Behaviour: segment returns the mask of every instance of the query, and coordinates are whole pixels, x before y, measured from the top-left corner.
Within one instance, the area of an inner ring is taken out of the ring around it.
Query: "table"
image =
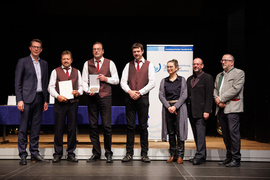
[[[0,125],[3,125],[3,142],[1,143],[5,142],[6,130],[6,125],[19,125],[20,123],[20,112],[17,108],[17,106],[0,106]],[[125,106],[112,106],[111,108],[112,112],[111,115],[112,125],[123,125],[127,124],[126,121],[126,117]],[[49,105],[48,110],[43,113],[43,115],[41,124],[44,125],[53,125],[55,120],[54,119],[54,107],[53,105]],[[87,106],[79,106],[78,109],[78,119],[77,124],[89,124],[88,113],[88,111]],[[100,116],[99,115],[99,119],[98,124],[102,124]],[[138,124],[138,118],[136,118],[136,124]]]

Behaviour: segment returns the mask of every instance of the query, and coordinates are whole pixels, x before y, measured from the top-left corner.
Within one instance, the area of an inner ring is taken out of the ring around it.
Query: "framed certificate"
[[[72,82],[72,80],[69,80],[65,81],[59,81],[59,91],[60,95],[64,96],[68,99],[74,99],[74,97],[72,93],[73,89]]]
[[[91,93],[99,93],[100,87],[100,80],[98,79],[98,75],[94,74],[89,74],[89,87],[88,92]]]

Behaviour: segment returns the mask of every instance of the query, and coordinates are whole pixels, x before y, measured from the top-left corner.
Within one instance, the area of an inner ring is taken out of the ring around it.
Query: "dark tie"
[[[68,72],[69,68],[65,68],[67,77],[69,78],[69,70]]]
[[[99,72],[99,64],[100,60],[97,60],[97,72]]]

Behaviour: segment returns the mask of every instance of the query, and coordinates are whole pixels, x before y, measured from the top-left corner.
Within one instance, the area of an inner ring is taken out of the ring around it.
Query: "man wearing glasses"
[[[206,125],[206,121],[209,117],[212,110],[213,98],[213,93],[214,85],[212,76],[208,74],[203,71],[204,65],[202,58],[195,58],[193,61],[193,71],[194,71],[193,75],[189,77],[187,81],[188,95],[187,104],[190,122],[195,140],[196,146],[196,153],[194,157],[190,161],[195,165],[199,165],[205,162],[206,158],[206,144],[205,137]]]
[[[93,46],[93,56],[95,57],[85,62],[83,69],[82,75],[83,87],[84,91],[89,95],[88,104],[88,111],[90,127],[90,138],[93,145],[93,155],[86,162],[92,162],[100,159],[101,154],[101,150],[99,138],[98,125],[99,114],[100,112],[103,127],[104,131],[104,141],[105,155],[107,159],[106,163],[112,163],[113,161],[112,157],[113,153],[111,150],[112,133],[111,120],[111,108],[112,100],[111,96],[112,94],[111,85],[118,85],[119,81],[118,73],[114,62],[108,59],[103,57],[104,51],[102,43],[96,42]],[[98,93],[92,92],[88,92],[89,84],[89,74],[97,74],[100,81],[100,89]]]
[[[222,58],[221,62],[223,67],[224,71],[218,74],[216,78],[215,83],[214,96],[216,105],[216,114],[219,114],[220,123],[222,131],[223,137],[227,152],[225,161],[219,162],[219,165],[226,165],[226,167],[239,167],[241,158],[240,148],[241,144],[240,139],[241,139],[240,132],[240,115],[243,111],[244,106],[243,101],[243,94],[245,78],[245,73],[241,70],[234,67],[235,59],[231,54],[225,54]]]
[[[39,138],[40,128],[42,117],[42,112],[48,110],[48,94],[47,90],[48,80],[48,66],[47,62],[40,58],[39,56],[42,51],[42,42],[38,39],[33,39],[30,43],[29,50],[30,48],[30,55],[24,58],[19,59],[16,67],[15,76],[15,87],[17,106],[21,113],[19,133],[18,136],[18,143],[19,155],[21,159],[19,165],[26,165],[27,163],[26,158],[28,154],[26,150],[27,144],[27,129],[30,124],[30,146],[31,160],[39,162],[48,162],[39,154],[38,145]]]

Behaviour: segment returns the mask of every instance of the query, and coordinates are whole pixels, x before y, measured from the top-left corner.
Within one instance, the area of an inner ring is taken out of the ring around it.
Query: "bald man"
[[[199,165],[205,162],[206,158],[206,144],[205,137],[206,125],[206,121],[209,117],[212,110],[213,99],[213,93],[214,85],[212,76],[208,74],[203,71],[204,65],[202,58],[195,58],[193,61],[193,71],[194,71],[193,75],[189,77],[187,81],[188,93],[188,108],[189,118],[192,128],[197,150],[195,155],[191,162],[195,165]]]

